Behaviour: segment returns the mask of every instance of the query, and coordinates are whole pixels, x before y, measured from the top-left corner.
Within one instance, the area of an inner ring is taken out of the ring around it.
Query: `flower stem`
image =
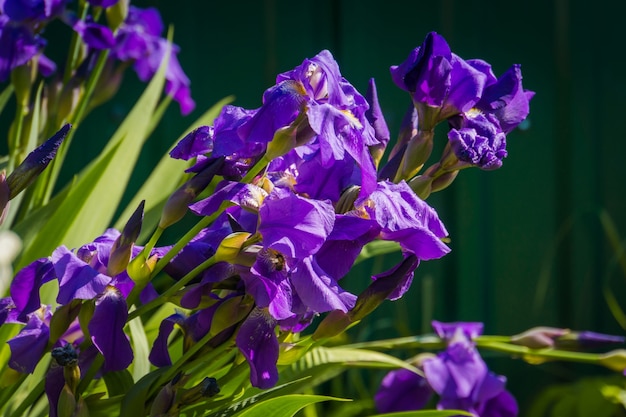
[[[189,272],[166,291],[157,298],[139,307],[134,311],[129,314],[127,322],[129,321],[149,311],[150,311],[163,304],[173,295],[185,286],[189,282],[205,269],[213,265],[216,261],[214,257],[212,256]]]

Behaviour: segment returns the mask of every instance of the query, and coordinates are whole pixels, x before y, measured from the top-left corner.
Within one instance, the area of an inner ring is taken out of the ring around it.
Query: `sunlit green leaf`
[[[146,137],[152,118],[153,113],[163,89],[164,81],[164,67],[163,64],[140,98],[100,155],[82,171],[72,188],[60,204],[51,204],[56,208],[32,239],[24,241],[25,248],[17,267],[22,267],[35,259],[50,255],[55,248],[63,244],[69,247],[77,247],[93,239],[102,233],[109,224],[120,201]],[[28,228],[25,224],[21,229]]]
[[[234,416],[239,417],[266,417],[271,415],[285,417],[291,417],[300,410],[308,405],[325,401],[348,401],[350,400],[333,397],[313,395],[300,395],[294,394],[270,399],[253,405]]]
[[[134,354],[133,365],[133,379],[136,381],[150,372],[150,363],[148,359],[150,353],[150,349],[146,335],[140,317],[137,317],[129,322],[129,325]]]
[[[139,241],[146,240],[158,222],[161,214],[162,209],[169,196],[176,188],[180,183],[185,170],[188,166],[187,162],[171,158],[168,151],[162,158],[154,169],[149,177],[135,195],[117,221],[115,227],[121,230],[126,222],[141,200],[145,200],[144,217],[142,232]],[[175,144],[193,129],[202,125],[210,125],[221,110],[223,106],[231,102],[234,98],[230,96],[219,101],[201,116],[176,140]]]

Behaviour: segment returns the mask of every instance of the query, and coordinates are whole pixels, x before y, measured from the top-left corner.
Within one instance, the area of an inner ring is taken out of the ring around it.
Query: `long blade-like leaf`
[[[308,405],[324,401],[348,401],[350,400],[340,398],[315,395],[299,395],[290,395],[274,398],[255,404],[248,408],[237,414],[236,417],[265,417],[271,415],[285,417],[291,417],[300,410]]]
[[[145,200],[144,217],[141,235],[139,241],[143,240],[148,236],[159,221],[161,211],[170,194],[176,189],[180,182],[188,165],[183,161],[170,158],[169,153],[164,155],[149,177],[135,195],[117,221],[115,227],[121,230],[126,222],[141,200]],[[210,125],[220,112],[222,107],[232,101],[234,97],[230,96],[223,99],[218,102],[197,119],[183,135],[177,139],[176,144],[190,130],[201,125]]]
[[[17,267],[22,267],[32,260],[49,255],[57,247],[63,244],[69,247],[76,247],[91,240],[101,234],[110,223],[121,198],[148,132],[152,116],[164,86],[164,63],[161,67],[127,117],[118,129],[98,158],[85,168],[70,191],[32,240],[24,240],[25,248]]]

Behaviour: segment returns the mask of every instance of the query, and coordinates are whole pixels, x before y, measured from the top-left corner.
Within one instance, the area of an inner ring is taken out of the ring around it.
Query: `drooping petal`
[[[433,395],[433,391],[428,384],[426,379],[406,369],[402,368],[390,372],[384,377],[374,399],[378,412],[385,413],[419,410],[423,409]]]
[[[263,237],[264,246],[275,250],[290,258],[302,259],[316,252],[322,245],[333,228],[334,220],[334,210],[330,202],[306,199],[288,191],[276,188],[264,201],[259,211],[260,221],[258,231]]]
[[[72,252],[63,245],[54,251],[51,257],[55,272],[59,280],[59,293],[56,300],[61,304],[67,304],[76,299],[92,299],[102,293],[112,278],[102,274],[80,259]]]
[[[313,311],[318,312],[325,312],[335,310],[339,310],[346,312],[353,307],[357,297],[349,292],[340,287],[336,280],[323,270],[311,256],[302,260],[292,272],[291,276],[291,280],[300,298],[305,305]]]
[[[154,365],[158,367],[168,366],[172,364],[168,348],[168,338],[174,328],[174,324],[182,325],[187,317],[181,313],[175,313],[162,321],[159,327],[159,331],[157,337],[154,342],[149,357],[150,362]]]
[[[49,321],[50,311],[38,311],[30,315],[27,325],[13,338],[8,341],[11,352],[11,358],[8,364],[11,368],[24,373],[33,373],[36,367],[44,353],[49,341],[49,326],[41,315],[48,315]]]
[[[16,308],[20,313],[20,321],[26,321],[26,315],[38,309],[41,305],[39,292],[42,284],[51,280],[56,276],[52,262],[47,258],[42,258],[33,262],[18,272],[12,282],[10,288],[10,293]]]
[[[248,362],[250,369],[250,379],[252,386],[263,389],[271,388],[275,385],[279,377],[276,363],[277,364],[279,352],[279,345],[275,332],[276,322],[267,313],[260,309],[256,308],[250,314],[240,327],[236,339],[236,344]]]
[[[133,352],[128,337],[123,331],[128,315],[127,304],[121,293],[114,287],[108,286],[102,295],[96,302],[94,314],[89,323],[88,328],[91,336],[91,340],[102,354],[105,359],[103,367],[105,371],[115,371],[122,370],[128,367],[133,359]]]

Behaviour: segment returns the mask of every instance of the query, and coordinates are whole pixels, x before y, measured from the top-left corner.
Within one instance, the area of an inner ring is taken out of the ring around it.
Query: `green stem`
[[[160,384],[154,384],[154,389],[156,390],[162,385],[174,378],[174,377],[190,358],[194,355],[212,339],[215,336],[209,332],[204,336],[187,351],[160,377]],[[229,339],[212,351],[197,359],[200,361],[206,363],[211,363],[216,362],[219,357],[229,357],[229,355],[222,355],[226,350],[232,348],[231,340]]]
[[[19,379],[8,387],[2,389],[2,392],[0,396],[0,404],[3,408],[13,403],[12,402],[11,399],[15,393],[21,386],[29,375],[27,374],[20,374]]]
[[[12,135],[10,135],[9,148],[9,153],[10,155],[8,163],[7,172],[10,174],[21,161],[20,155],[23,153],[20,150],[22,146],[21,139],[24,122],[24,118],[29,108],[18,103],[17,106],[14,124],[15,129]]]
[[[70,43],[70,47],[68,57],[66,64],[65,69],[63,80],[65,85],[67,85],[69,81],[76,66],[77,61],[79,56],[80,48],[80,38],[78,32],[73,32],[73,34]],[[86,18],[88,9],[88,2],[79,2],[78,19],[83,20]]]
[[[217,260],[212,256],[196,267],[178,281],[171,287],[157,298],[148,303],[141,306],[129,314],[128,321],[129,321],[141,315],[158,307],[168,301],[169,298],[175,294],[200,273],[207,268],[213,265]]]
[[[569,351],[560,350],[548,348],[544,349],[531,349],[524,346],[520,346],[507,343],[497,342],[480,342],[476,340],[477,347],[496,351],[516,356],[542,358],[548,360],[563,360],[572,362],[576,362],[592,364],[598,364],[602,356],[602,355],[593,353]]]
[[[271,161],[267,159],[265,155],[248,171],[248,172],[241,182],[246,183],[251,183],[252,181]]]

